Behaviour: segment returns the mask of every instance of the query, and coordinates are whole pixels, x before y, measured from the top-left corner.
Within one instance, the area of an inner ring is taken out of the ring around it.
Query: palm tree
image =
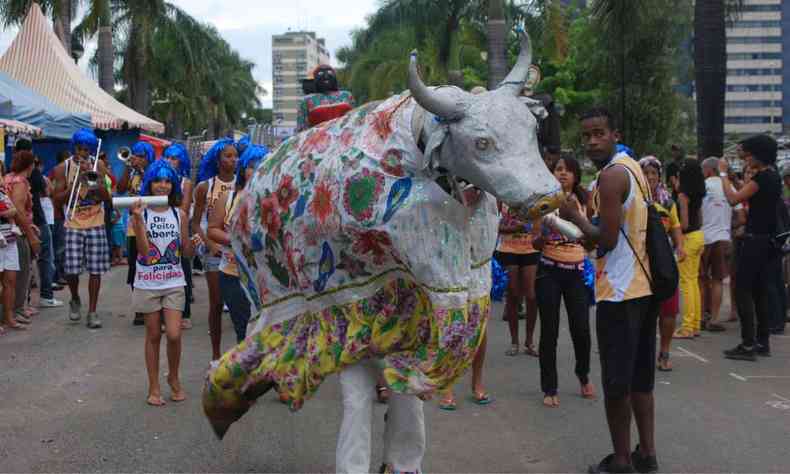
[[[487,11],[488,16],[487,21],[487,36],[488,88],[490,90],[494,88],[506,77],[508,71],[506,42],[508,31],[504,9],[504,0],[488,0]]]
[[[79,24],[73,31],[72,35],[78,38],[84,43],[88,39],[98,35],[98,46],[96,56],[96,62],[98,66],[98,72],[99,86],[109,94],[113,94],[115,82],[114,77],[114,60],[115,54],[113,45],[112,22],[112,11],[111,0],[79,0],[88,3],[88,11]]]
[[[76,5],[70,0],[0,0],[0,14],[4,26],[8,26],[21,24],[27,16],[31,3],[38,3],[44,14],[53,18],[53,29],[63,45],[67,52],[71,55],[71,19]]]

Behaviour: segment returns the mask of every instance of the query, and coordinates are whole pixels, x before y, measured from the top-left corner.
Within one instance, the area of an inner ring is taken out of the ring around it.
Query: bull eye
[[[476,147],[479,151],[483,151],[487,150],[490,146],[490,140],[486,138],[477,138],[475,143]]]

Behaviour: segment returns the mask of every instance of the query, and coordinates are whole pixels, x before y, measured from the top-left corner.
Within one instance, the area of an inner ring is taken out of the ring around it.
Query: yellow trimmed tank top
[[[88,197],[88,191],[85,186],[81,186],[78,201],[72,217],[72,215],[69,209],[64,210],[66,220],[65,227],[72,229],[89,229],[97,227],[101,227],[105,225],[104,216],[104,207],[101,201]],[[73,157],[65,161],[65,171],[67,188],[70,192],[79,174],[79,165],[73,161]]]
[[[620,302],[651,295],[649,280],[645,271],[650,272],[649,261],[646,250],[647,208],[645,200],[651,197],[643,195],[643,191],[649,193],[649,187],[639,164],[625,153],[620,153],[615,156],[607,167],[622,166],[628,169],[630,189],[627,198],[623,204],[623,214],[622,225],[615,248],[605,253],[599,251],[596,256],[596,279],[595,296],[597,302]],[[595,218],[599,218],[600,198],[597,185],[593,190],[592,205]],[[628,237],[631,244],[625,239],[624,232]],[[638,182],[634,177],[638,177]]]

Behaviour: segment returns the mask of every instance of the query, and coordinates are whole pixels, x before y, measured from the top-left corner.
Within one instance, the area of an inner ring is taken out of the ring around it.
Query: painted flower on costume
[[[345,210],[359,221],[367,221],[373,217],[374,208],[383,190],[385,178],[381,173],[371,171],[365,167],[361,172],[349,177],[345,185],[344,200],[344,204]]]

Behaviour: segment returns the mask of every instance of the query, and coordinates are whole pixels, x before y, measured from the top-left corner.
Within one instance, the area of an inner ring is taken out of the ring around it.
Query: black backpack
[[[679,272],[673,249],[669,241],[669,237],[663,225],[658,211],[653,203],[649,201],[637,176],[627,167],[623,166],[633,176],[636,183],[647,207],[646,249],[651,271],[648,272],[623,229],[621,231],[639,264],[649,280],[653,297],[657,301],[662,302],[674,296],[678,288]]]
[[[790,215],[784,201],[780,196],[776,205],[776,231],[772,241],[774,248],[782,255],[790,254]]]

